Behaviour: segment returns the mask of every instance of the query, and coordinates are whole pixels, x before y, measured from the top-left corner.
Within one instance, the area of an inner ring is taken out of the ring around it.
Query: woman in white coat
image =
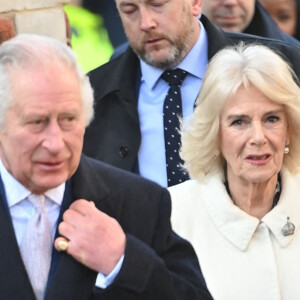
[[[181,156],[192,179],[169,189],[172,197],[172,224],[175,231],[192,243],[197,253],[208,288],[215,300],[275,299],[300,300],[300,177],[298,169],[300,165],[300,98],[299,87],[295,82],[293,72],[279,55],[261,45],[240,45],[236,48],[228,48],[219,52],[209,64],[194,114],[186,127],[182,129],[182,143]]]

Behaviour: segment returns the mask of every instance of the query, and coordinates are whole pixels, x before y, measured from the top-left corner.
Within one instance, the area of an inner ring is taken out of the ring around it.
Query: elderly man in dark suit
[[[166,165],[169,155],[166,151],[163,108],[165,96],[168,92],[168,85],[161,75],[167,70],[180,69],[184,70],[187,74],[181,86],[182,114],[184,123],[193,112],[195,100],[200,90],[207,63],[220,49],[239,42],[264,44],[280,52],[293,67],[298,77],[300,77],[300,50],[296,47],[280,41],[237,33],[225,32],[211,23],[204,15],[198,18],[202,11],[202,0],[177,0],[163,1],[115,0],[130,44],[126,51],[106,64],[90,72],[89,76],[95,91],[95,118],[86,131],[83,152],[93,157],[123,169],[138,173],[142,176],[155,181],[164,186],[170,186]],[[180,167],[181,160],[172,156],[173,161],[177,160],[175,165]]]
[[[89,82],[77,66],[75,57],[71,49],[62,43],[50,38],[32,35],[20,35],[0,45],[0,245],[0,298],[18,300],[44,299],[48,300],[161,299],[211,299],[206,287],[194,252],[191,246],[172,231],[170,223],[170,201],[168,192],[157,185],[138,177],[81,155],[85,127],[93,117],[93,93]]]

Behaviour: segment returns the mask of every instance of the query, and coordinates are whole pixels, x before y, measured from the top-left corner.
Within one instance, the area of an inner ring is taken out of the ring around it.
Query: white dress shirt
[[[160,78],[164,70],[153,67],[147,64],[141,60],[141,72],[142,74],[138,100],[138,109],[140,124],[142,138],[138,154],[139,168],[140,175],[158,183],[163,187],[167,187],[167,177],[165,151],[163,121],[163,108],[164,100],[168,92],[169,86],[164,80]],[[203,25],[199,22],[201,27],[200,34],[197,41],[194,46],[180,64],[174,68],[181,68],[189,73],[181,86],[182,106],[184,122],[193,113],[195,101],[201,87],[202,82],[206,69],[208,61],[208,45],[207,34]]]
[[[5,168],[1,160],[0,161],[0,171],[6,195],[7,202],[11,217],[18,245],[20,246],[28,223],[35,213],[35,209],[31,203],[26,198],[32,193],[13,177]],[[57,187],[49,190],[45,194],[45,208],[50,224],[52,231],[52,235],[53,243],[55,236],[59,214],[64,195],[65,187],[65,183],[64,183]],[[112,272],[108,276],[98,273],[96,284],[97,287],[104,288],[111,284],[119,272],[123,262],[124,257],[123,255],[119,262]]]

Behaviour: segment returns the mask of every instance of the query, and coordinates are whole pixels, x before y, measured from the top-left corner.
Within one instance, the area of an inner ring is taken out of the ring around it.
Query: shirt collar
[[[208,57],[208,40],[206,31],[202,23],[199,20],[200,28],[200,33],[198,38],[194,46],[186,56],[180,63],[176,68],[180,68],[186,71],[190,74],[201,79],[203,79],[207,67]],[[160,77],[165,70],[156,68],[146,63],[142,60],[140,60],[142,77],[141,80],[144,81],[150,90],[154,89]]]
[[[5,190],[8,206],[10,208],[26,198],[32,193],[26,188],[11,175],[4,166],[0,159],[0,170],[1,176]],[[65,189],[65,183],[63,183],[57,187],[56,187],[45,192],[45,195],[54,202],[59,205],[62,203]]]
[[[221,173],[216,176],[209,177],[207,184],[203,185],[203,196],[205,205],[211,218],[223,235],[236,247],[242,251],[246,251],[247,248],[260,223],[258,219],[249,215],[234,205],[225,188],[223,175]],[[281,231],[287,221],[287,217],[290,217],[290,221],[296,226],[295,233],[300,225],[300,203],[298,196],[300,193],[300,174],[292,175],[284,168],[281,171],[281,178],[282,190],[278,204],[268,213],[260,221],[266,225],[281,247],[287,247],[293,239],[295,235],[284,236]]]
[[[259,223],[258,219],[247,214],[236,206],[235,206],[227,192],[224,183],[224,177],[222,171],[216,175],[208,178],[207,184],[203,185],[203,199],[209,215],[217,227],[224,237],[236,247],[242,251],[246,250],[251,239]]]

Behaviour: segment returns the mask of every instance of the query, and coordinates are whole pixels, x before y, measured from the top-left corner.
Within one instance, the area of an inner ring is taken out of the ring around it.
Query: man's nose
[[[155,27],[156,26],[156,22],[155,22],[153,14],[150,9],[141,7],[143,8],[140,9],[140,29],[144,31],[146,31]]]
[[[232,6],[237,5],[238,1],[239,0],[220,0],[223,1],[223,5]],[[211,0],[207,0],[209,1]]]
[[[42,144],[44,148],[46,148],[49,152],[53,153],[57,153],[63,149],[64,145],[63,132],[59,125],[57,121],[51,121],[47,126],[45,129],[44,134],[44,139]]]

